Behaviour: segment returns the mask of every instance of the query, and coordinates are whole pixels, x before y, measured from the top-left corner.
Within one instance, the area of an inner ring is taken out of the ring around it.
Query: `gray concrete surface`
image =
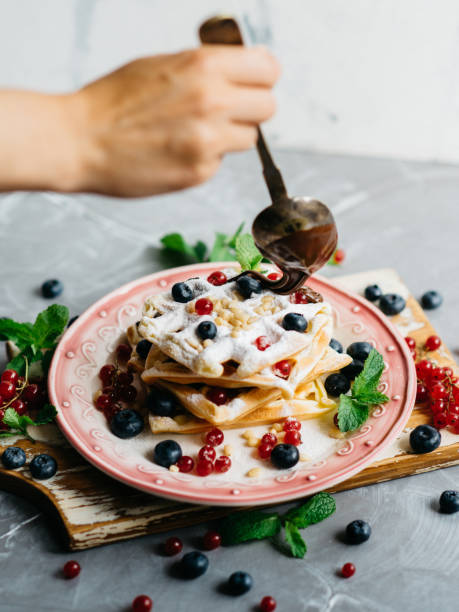
[[[459,468],[452,468],[335,495],[338,512],[324,523],[311,527],[304,533],[309,551],[302,561],[281,556],[267,541],[210,552],[210,569],[204,577],[186,584],[170,576],[171,561],[158,554],[158,545],[166,536],[152,536],[74,554],[65,553],[46,518],[31,504],[11,494],[0,493],[0,611],[126,611],[135,594],[147,593],[154,599],[156,611],[252,611],[263,595],[270,594],[277,598],[279,612],[429,611],[435,609],[449,612],[458,609],[459,517],[439,514],[436,501],[445,488],[459,488]],[[242,219],[249,221],[268,200],[254,152],[229,157],[216,177],[206,185],[181,193],[135,201],[120,201],[87,195],[67,196],[45,193],[17,193],[0,196],[0,314],[27,321],[47,305],[36,291],[44,279],[58,277],[66,284],[61,301],[69,306],[72,314],[78,314],[98,298],[123,283],[164,267],[158,252],[158,238],[166,232],[180,230],[190,239],[211,239],[214,231],[232,231]],[[348,255],[341,273],[352,273],[376,267],[395,266],[416,296],[433,287],[445,295],[445,304],[430,316],[445,341],[459,355],[459,303],[457,255],[459,168],[439,165],[315,155],[284,151],[276,155],[292,194],[315,196],[332,206],[340,230],[340,243]],[[238,568],[252,573],[256,584],[249,594],[236,600],[220,593],[218,587],[227,576]],[[359,547],[348,547],[338,537],[348,522],[356,518],[368,519],[374,531],[370,541]],[[61,578],[60,569],[68,558],[76,558],[83,568],[80,577],[70,582]],[[207,527],[203,525],[178,532],[189,551]],[[336,572],[347,560],[355,564],[358,572],[349,580],[341,579]],[[329,266],[325,271],[329,276],[341,271]]]

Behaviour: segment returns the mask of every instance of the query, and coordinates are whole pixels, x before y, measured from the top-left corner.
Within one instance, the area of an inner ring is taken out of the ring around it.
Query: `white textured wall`
[[[271,139],[281,145],[347,153],[459,161],[459,0],[227,0],[23,0],[0,0],[0,85],[65,90],[76,86],[140,54],[169,51],[196,44],[196,27],[204,17],[220,12],[233,12],[244,15],[254,38],[270,46],[283,63],[283,75],[277,90],[279,105],[277,115],[267,128]]]

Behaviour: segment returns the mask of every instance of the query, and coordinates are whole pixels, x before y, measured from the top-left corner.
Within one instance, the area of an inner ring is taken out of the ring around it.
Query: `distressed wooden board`
[[[40,439],[34,444],[25,439],[13,440],[26,451],[28,459],[41,452],[49,452],[58,460],[59,472],[51,481],[34,481],[27,468],[12,472],[0,468],[0,487],[27,497],[43,508],[51,517],[55,526],[61,531],[67,546],[73,550],[89,548],[111,542],[201,522],[228,514],[230,509],[189,505],[153,497],[130,488],[106,476],[84,461],[68,444],[54,424],[35,430]],[[406,429],[392,446],[385,450],[382,457],[357,475],[333,488],[336,491],[354,488],[453,465],[459,464],[459,444],[452,434],[443,435],[442,445],[435,452],[425,455],[409,454],[408,433],[413,426],[430,421],[429,411],[418,408],[414,410]],[[361,292],[365,286],[377,282],[386,291],[397,291],[407,295],[407,310],[392,319],[404,335],[413,336],[421,346],[427,337],[435,332],[423,311],[393,270],[387,269],[338,278],[340,284],[350,290]],[[432,356],[442,365],[448,365],[458,372],[452,356],[444,346]],[[10,439],[1,441],[4,446],[13,443]]]

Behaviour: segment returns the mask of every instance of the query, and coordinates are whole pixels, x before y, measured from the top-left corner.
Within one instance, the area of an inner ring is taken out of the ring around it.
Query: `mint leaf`
[[[317,494],[302,505],[288,511],[285,517],[286,521],[293,524],[302,529],[322,521],[335,512],[336,508],[336,504],[334,498],[329,494],[325,492],[322,492]]]
[[[30,423],[37,426],[46,424],[52,422],[57,414],[57,410],[54,406],[50,404],[46,404],[37,414],[36,418],[34,422]]]
[[[3,423],[13,429],[20,429],[21,425],[20,416],[13,408],[7,408],[4,415],[3,419]]]
[[[357,401],[371,405],[377,405],[386,403],[390,399],[386,395],[378,391],[361,391],[358,396]]]
[[[53,347],[57,339],[63,332],[68,321],[69,315],[68,307],[56,304],[53,304],[39,314],[38,315],[32,329],[33,337],[33,344],[36,349],[49,348]]]
[[[198,262],[204,262],[206,259],[207,249],[207,245],[202,241],[197,241],[193,248],[194,254]]]
[[[293,523],[287,521],[285,524],[285,539],[290,548],[290,551],[293,557],[298,558],[304,558],[307,551],[307,546],[300,533],[297,526]]]
[[[281,522],[278,513],[266,513],[259,511],[250,511],[228,517],[222,521],[219,527],[219,531],[222,537],[222,543],[225,545],[231,545],[255,539],[263,539],[272,537],[280,531],[281,527]]]
[[[338,422],[340,431],[345,432],[354,430],[358,428],[367,420],[369,413],[369,409],[368,405],[362,404],[356,400],[347,395],[341,394],[338,409]]]
[[[244,234],[238,236],[236,240],[236,257],[241,266],[242,270],[252,270],[256,268],[264,257],[262,255],[255,245],[253,238],[250,234]]]
[[[20,323],[8,318],[0,318],[0,340],[4,341],[8,340],[14,343],[21,350],[31,343],[33,340],[32,324],[28,323]]]
[[[188,244],[180,233],[173,233],[163,236],[160,240],[164,248],[179,252],[190,256],[195,257],[195,252],[192,246]]]
[[[367,392],[372,392],[376,391],[378,385],[384,368],[384,361],[382,356],[376,349],[372,349],[369,355],[365,361],[363,370],[355,379],[352,389],[352,396],[358,400],[360,395]]]
[[[239,226],[236,231],[233,235],[228,241],[228,247],[235,249],[236,247],[236,241],[243,229],[245,224],[243,221]]]

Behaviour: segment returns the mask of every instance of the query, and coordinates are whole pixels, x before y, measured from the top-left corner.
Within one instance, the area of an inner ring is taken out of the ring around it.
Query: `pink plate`
[[[277,471],[273,468],[265,469],[263,477],[255,479],[233,475],[232,471],[204,478],[191,474],[174,473],[153,463],[150,457],[156,441],[149,432],[130,440],[121,440],[111,433],[103,416],[93,405],[92,396],[99,386],[98,371],[109,359],[120,338],[128,326],[138,320],[144,300],[147,296],[164,290],[177,281],[200,275],[206,275],[229,264],[208,263],[172,269],[145,277],[125,285],[101,299],[80,316],[64,335],[55,353],[49,375],[49,392],[51,400],[58,410],[58,424],[70,443],[92,464],[107,474],[142,491],[168,498],[193,503],[232,506],[252,505],[286,501],[305,496],[333,486],[363,469],[401,432],[409,417],[415,401],[416,379],[414,363],[404,340],[385,316],[366,300],[341,290],[329,281],[316,276],[309,284],[333,305],[335,313],[335,334],[339,339],[346,335],[346,341],[369,340],[382,354],[386,363],[381,390],[391,398],[387,405],[375,407],[365,425],[345,439],[335,440],[333,449],[313,462],[300,462],[290,471]]]

